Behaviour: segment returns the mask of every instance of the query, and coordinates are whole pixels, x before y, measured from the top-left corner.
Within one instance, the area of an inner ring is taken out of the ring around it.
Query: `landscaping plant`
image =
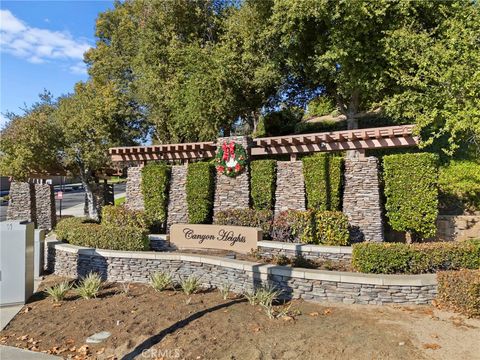
[[[132,209],[130,209],[124,206],[113,206],[109,205],[102,208],[102,218],[101,223],[104,225],[109,225],[121,227],[125,226],[128,227],[136,227],[148,230],[151,224],[146,215],[144,211]]]
[[[272,210],[274,205],[275,188],[276,180],[276,160],[255,160],[250,163],[251,180],[250,178],[251,189],[250,193],[252,200],[252,205],[255,210]]]
[[[299,243],[316,243],[316,238],[314,218],[314,212],[310,210],[305,211],[297,210],[287,210],[279,213],[274,219],[272,227],[272,240],[277,241]]]
[[[58,302],[64,300],[65,297],[67,293],[71,288],[71,284],[67,281],[64,281],[51,287],[49,287],[45,289],[45,293],[49,295],[53,300],[53,301]]]
[[[183,291],[186,295],[190,295],[198,291],[200,287],[200,279],[194,276],[189,277],[180,281],[180,286]]]
[[[143,196],[145,211],[148,218],[158,230],[162,228],[166,220],[167,216],[168,188],[170,176],[170,167],[163,163],[150,163],[143,167],[141,173],[141,191]]]
[[[270,210],[260,210],[250,209],[236,209],[222,210],[217,212],[215,219],[214,224],[223,225],[243,226],[256,227],[261,228],[263,232],[264,237],[269,237],[272,230],[272,222],[273,212]]]
[[[315,215],[316,238],[320,244],[334,246],[344,246],[349,245],[350,239],[349,228],[349,224],[347,216],[341,212],[337,211],[318,211]]]
[[[437,274],[438,286],[438,292],[437,299],[440,305],[444,305],[470,316],[480,317],[480,269],[475,270],[470,270],[450,271],[440,272]]]
[[[223,300],[227,300],[232,286],[230,283],[223,283],[219,290],[222,296]]]
[[[214,182],[214,166],[209,162],[197,162],[188,164],[186,183],[186,195],[188,211],[188,217],[189,223],[198,224],[208,223],[211,221],[213,206]]]
[[[162,291],[167,289],[168,288],[173,286],[172,276],[170,274],[163,272],[157,272],[150,275],[150,286],[156,291]]]
[[[85,299],[90,299],[95,298],[98,294],[101,288],[102,283],[102,279],[98,273],[90,272],[86,277],[81,280],[80,284],[76,287],[76,291],[79,296]]]

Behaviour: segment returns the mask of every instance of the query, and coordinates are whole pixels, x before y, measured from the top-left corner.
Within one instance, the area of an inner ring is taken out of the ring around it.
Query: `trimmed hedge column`
[[[34,185],[27,182],[12,182],[10,187],[9,196],[10,196],[9,205],[7,208],[7,220],[20,220],[33,221],[36,225],[36,216],[35,193]]]
[[[141,171],[142,167],[129,167],[127,171],[126,196],[126,207],[130,209],[139,210],[144,210],[144,205],[143,196],[141,190],[141,181],[142,177]]]
[[[186,199],[188,207],[188,222],[195,224],[211,223],[213,204],[213,194],[215,182],[214,175],[214,166],[209,162],[197,162],[188,164],[188,168],[186,182]]]
[[[365,241],[380,242],[384,241],[383,227],[379,185],[378,163],[378,159],[374,157],[368,157],[362,160],[360,159],[345,159],[345,184],[343,200],[343,211],[347,216],[352,227],[351,236],[352,242]]]
[[[249,167],[248,165],[241,174],[235,177],[229,177],[222,174],[216,174],[216,179],[214,199],[214,219],[218,211],[233,209],[249,208],[250,198]],[[250,151],[249,151],[251,139],[247,137],[239,136],[235,136],[231,137],[217,138],[217,146],[221,146],[225,140],[228,142],[233,141],[242,145],[245,149],[248,155],[250,155]]]
[[[167,226],[167,232],[171,224],[180,223],[187,223],[188,221],[186,188],[187,174],[187,167],[184,165],[174,165],[171,169],[171,174],[169,192]]]
[[[49,230],[54,228],[56,224],[56,207],[53,186],[48,184],[34,184],[35,194],[36,215],[37,223],[37,227],[41,229],[45,229]]]

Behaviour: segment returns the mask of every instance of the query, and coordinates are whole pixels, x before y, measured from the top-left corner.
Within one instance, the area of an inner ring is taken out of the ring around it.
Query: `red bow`
[[[232,141],[227,145],[225,141],[222,146],[223,154],[223,159],[224,161],[228,161],[230,157],[233,158],[235,158],[235,143]]]

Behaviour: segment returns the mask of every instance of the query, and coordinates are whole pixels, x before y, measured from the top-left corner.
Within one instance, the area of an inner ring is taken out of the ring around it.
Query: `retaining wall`
[[[150,274],[160,271],[172,273],[176,279],[185,278],[192,275],[198,277],[204,287],[217,287],[227,283],[231,284],[233,291],[239,293],[250,291],[260,286],[268,284],[282,290],[284,298],[298,298],[319,302],[325,301],[364,304],[385,304],[389,303],[406,304],[429,304],[435,297],[437,284],[435,274],[413,275],[381,275],[315,270],[249,262],[217,257],[191,254],[160,252],[129,252],[84,248],[50,240],[47,244],[48,249],[47,262],[48,270],[58,275],[73,277],[83,276],[92,271],[100,273],[105,280],[124,282],[148,282]]]

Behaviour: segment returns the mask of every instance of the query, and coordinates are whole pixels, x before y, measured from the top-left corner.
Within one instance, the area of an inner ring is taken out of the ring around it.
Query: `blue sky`
[[[55,97],[70,92],[76,82],[87,79],[86,70],[82,60],[83,52],[95,44],[95,21],[98,13],[113,7],[113,1],[73,1],[2,1],[0,7],[0,43],[1,53],[0,72],[1,76],[0,93],[0,112],[12,111],[21,114],[20,108],[25,104],[30,104],[36,101],[39,93],[46,89],[52,92]],[[0,121],[0,126],[4,125],[5,119],[2,114]]]

